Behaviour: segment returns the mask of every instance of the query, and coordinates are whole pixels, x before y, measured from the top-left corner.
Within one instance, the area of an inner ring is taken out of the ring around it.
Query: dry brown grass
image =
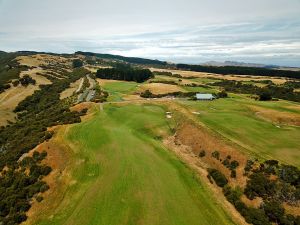
[[[292,206],[287,204],[288,203],[283,203],[283,206],[286,211],[286,214],[290,214],[296,216],[300,216],[300,207],[296,206]]]
[[[50,208],[54,212],[60,201],[63,199],[65,191],[72,182],[71,177],[68,171],[68,167],[71,159],[70,154],[70,150],[68,146],[63,143],[62,138],[63,134],[68,130],[68,126],[60,126],[53,129],[58,133],[48,142],[44,142],[31,151],[35,150],[40,152],[44,150],[48,153],[47,157],[44,161],[44,163],[52,167],[52,172],[48,176],[43,179],[49,185],[50,189],[41,195],[45,198],[42,202],[33,201],[31,209],[27,212],[28,220],[23,224],[33,224],[39,217],[44,212],[48,212]]]
[[[12,112],[18,104],[28,96],[33,95],[34,91],[39,89],[39,85],[46,84],[51,84],[51,81],[50,81],[46,78],[42,76],[37,74],[43,71],[39,68],[35,68],[28,71],[22,71],[20,75],[20,77],[22,77],[27,74],[31,76],[32,78],[36,80],[36,85],[30,85],[26,87],[19,85],[16,87],[12,87],[8,89],[4,92],[0,94],[0,126],[2,125],[6,125],[8,120],[13,122],[16,115]]]
[[[257,117],[270,121],[274,123],[288,125],[300,126],[300,114],[289,112],[284,112],[276,110],[269,109],[257,106],[249,106],[249,109],[253,111]]]
[[[87,65],[83,67],[85,68],[91,72],[94,73],[96,73],[98,69],[103,68],[112,68],[108,66],[98,66],[94,65],[96,66],[92,65]]]
[[[69,97],[73,95],[74,93],[78,88],[81,82],[81,78],[76,81],[70,84],[70,87],[66,89],[62,92],[60,94],[60,99],[64,99]]]
[[[97,78],[96,80],[99,84],[100,85],[104,85],[108,83],[121,82],[117,80],[102,79]]]
[[[173,92],[177,92],[180,91],[185,92],[185,90],[180,87],[176,85],[165,84],[161,83],[147,83],[142,85],[141,85],[138,91],[141,92],[146,91],[144,90],[148,90],[150,91],[154,94],[164,94]]]
[[[191,76],[199,78],[210,78],[223,79],[241,81],[249,81],[254,80],[258,81],[263,80],[271,80],[273,83],[278,84],[282,84],[286,82],[288,80],[284,78],[269,77],[261,76],[240,75],[224,75],[216,74],[201,72],[188,71],[180,70],[172,70],[164,69],[150,68],[151,71],[170,72],[174,74],[179,74],[184,77],[191,77]]]
[[[44,65],[48,65],[54,62],[56,63],[63,64],[70,66],[71,66],[71,62],[70,59],[67,59],[63,57],[45,54],[35,54],[37,55],[25,56],[20,56],[16,58],[21,65],[25,65],[29,66],[38,67]]]
[[[20,85],[16,87],[12,87],[4,92],[0,94],[0,125],[5,125],[7,124],[7,120],[14,121],[15,116],[15,112],[14,114],[13,111],[19,103],[27,97],[33,94],[35,90],[37,90],[40,88],[36,85],[30,85],[26,87],[20,86]]]

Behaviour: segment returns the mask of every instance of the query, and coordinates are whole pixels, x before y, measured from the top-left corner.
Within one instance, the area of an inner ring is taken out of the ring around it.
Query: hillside
[[[172,65],[156,60],[83,52],[64,54],[29,52],[22,51],[15,53],[0,53],[0,84],[2,88],[0,95],[0,170],[0,223],[7,224],[116,224],[173,224],[205,225],[216,224],[252,224],[256,225],[287,224],[297,225],[300,221],[300,144],[298,140],[300,135],[300,84],[297,72],[281,71],[266,75],[271,71],[230,67],[230,71],[243,71],[235,73],[215,71],[215,67],[203,67],[213,69],[208,72],[190,65]],[[196,93],[209,93],[216,98],[212,101],[196,100]]]

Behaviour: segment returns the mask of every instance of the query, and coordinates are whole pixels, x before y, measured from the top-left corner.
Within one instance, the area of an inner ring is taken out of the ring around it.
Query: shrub
[[[146,98],[152,98],[153,96],[153,95],[150,90],[147,90],[143,92],[140,94],[141,97]]]
[[[272,100],[272,97],[270,93],[268,92],[262,92],[259,96],[259,100],[262,101],[268,101]]]
[[[213,153],[211,154],[213,158],[217,158],[215,159],[219,160],[220,154],[218,151],[213,151],[215,152],[211,152]]]
[[[217,97],[220,98],[227,98],[228,96],[227,92],[223,90],[224,91],[222,91],[218,93],[217,92]]]
[[[272,222],[278,222],[282,220],[284,216],[284,210],[280,203],[276,201],[268,201],[264,203],[262,208],[265,212],[265,214],[270,218],[268,219]]]
[[[79,59],[74,59],[72,63],[73,67],[74,68],[78,68],[83,66],[83,62]]]
[[[231,162],[229,166],[230,169],[232,170],[236,169],[239,165],[238,161],[235,160]]]
[[[206,153],[205,150],[201,150],[203,151],[200,151],[199,156],[200,157],[205,157]]]
[[[236,170],[231,170],[231,176],[230,174],[231,178],[236,178]]]
[[[216,184],[220,187],[224,187],[228,182],[228,181],[224,174],[223,174],[219,171],[217,169],[213,169],[209,168],[208,171],[209,175],[213,178]]]

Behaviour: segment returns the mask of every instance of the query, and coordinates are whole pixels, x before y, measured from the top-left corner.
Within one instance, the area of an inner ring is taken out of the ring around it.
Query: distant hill
[[[238,67],[249,67],[262,68],[266,68],[270,69],[295,71],[300,71],[300,68],[294,67],[285,67],[274,65],[270,65],[255,63],[249,63],[234,61],[227,61],[223,62],[215,61],[210,61],[203,63],[200,65],[206,66],[223,67],[227,66]]]
[[[233,61],[217,62],[219,61],[209,61],[200,65],[209,66],[219,66],[217,67],[224,66],[230,66],[247,67],[251,67],[264,68],[268,67],[268,68],[272,67],[276,67],[277,66],[261,64],[253,63],[249,63]]]
[[[138,64],[149,65],[167,65],[167,62],[157,60],[149,59],[134,57],[127,57],[118,55],[106,54],[97,53],[87,52],[78,51],[74,53],[77,54],[87,56],[95,56],[104,59],[121,60],[125,62]]]

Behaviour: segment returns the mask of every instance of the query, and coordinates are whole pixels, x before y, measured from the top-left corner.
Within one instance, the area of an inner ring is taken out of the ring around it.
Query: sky
[[[115,54],[194,64],[210,61],[236,61],[300,67],[300,0],[187,0],[69,0],[0,0],[0,50],[7,51],[31,50],[64,53],[71,53],[77,51],[86,51]]]

